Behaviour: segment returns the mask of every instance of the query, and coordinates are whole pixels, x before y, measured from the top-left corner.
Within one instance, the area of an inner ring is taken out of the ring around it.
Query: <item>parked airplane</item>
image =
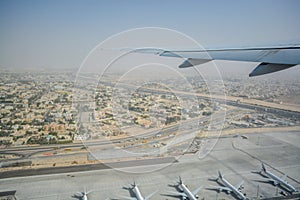
[[[149,195],[144,198],[141,193],[138,187],[135,182],[134,183],[131,188],[129,188],[133,193],[135,197],[126,197],[122,196],[122,198],[129,200],[148,200],[157,192],[153,192],[153,193]]]
[[[215,189],[219,191],[220,192],[225,191],[228,193],[226,194],[234,193],[239,199],[244,200],[248,199],[240,190],[242,187],[243,181],[239,184],[236,186],[234,186],[227,181],[221,173],[222,172],[218,171],[218,177],[216,179],[212,179],[223,185],[225,187],[220,186],[216,186],[208,189]]]
[[[83,192],[77,192],[76,196],[75,194],[76,197],[81,199],[82,200],[88,200],[88,196],[87,195],[92,191],[86,192],[87,191]]]
[[[258,47],[236,48],[222,48],[214,49],[192,50],[167,50],[151,48],[142,48],[133,50],[133,52],[143,53],[154,54],[161,56],[173,57],[184,58],[185,60],[178,68],[185,68],[194,66],[202,64],[214,60],[227,60],[238,61],[255,62],[259,62],[258,66],[249,74],[250,77],[255,76],[271,73],[289,68],[300,64],[300,43],[297,44],[288,45],[272,46]]]
[[[285,180],[286,176],[285,174],[282,178],[280,178],[272,173],[268,171],[267,170],[262,162],[261,170],[258,172],[263,176],[264,176],[268,178],[268,181],[272,182],[275,186],[280,185],[284,186],[285,187],[291,192],[294,193],[292,192],[297,192],[297,190],[290,184]]]
[[[72,197],[75,198],[82,200],[88,200],[88,194],[92,192],[93,191],[88,191],[87,193],[85,188],[85,192],[78,192]],[[104,199],[107,200],[109,200],[109,198]]]
[[[180,176],[179,179],[178,185],[182,192],[170,192],[173,194],[170,196],[176,196],[180,197],[184,200],[194,200],[198,199],[198,195],[197,194],[200,190],[203,187],[200,187],[195,190],[191,192],[188,188],[183,182]]]

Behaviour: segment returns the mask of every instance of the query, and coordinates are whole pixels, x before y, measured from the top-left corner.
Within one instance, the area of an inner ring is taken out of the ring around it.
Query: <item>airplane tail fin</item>
[[[179,183],[182,184],[183,182],[181,178],[181,176],[179,176]]]
[[[266,169],[263,163],[262,164],[260,173],[261,172],[266,172]]]
[[[218,178],[222,179],[223,177],[220,171],[218,171]]]
[[[87,189],[85,185],[84,190],[84,195],[87,195]]]
[[[92,190],[87,191],[86,186],[84,187],[84,191],[78,192],[74,195],[79,196],[81,197],[87,195],[92,192],[94,191]]]
[[[133,184],[130,185],[134,188],[135,186],[136,188],[136,182],[134,180]]]

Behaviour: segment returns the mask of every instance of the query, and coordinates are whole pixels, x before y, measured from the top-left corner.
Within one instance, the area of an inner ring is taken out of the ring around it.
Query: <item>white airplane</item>
[[[82,200],[88,200],[88,196],[87,195],[92,191],[85,192],[87,191],[83,192],[77,192],[76,197],[81,199]]]
[[[87,193],[85,189],[85,192],[77,192],[74,196],[75,198],[79,198],[81,200],[88,200],[88,194],[92,192],[93,191],[88,191]],[[109,198],[104,199],[107,200],[109,200]]]
[[[238,199],[244,200],[248,199],[240,190],[242,187],[243,181],[236,186],[234,186],[227,181],[222,175],[220,171],[218,171],[218,177],[215,179],[214,180],[218,182],[224,186],[225,187],[219,186],[214,186],[211,188],[207,188],[210,189],[215,189],[219,191],[220,192],[225,191],[228,193],[226,194],[234,193]]]
[[[156,192],[153,193],[149,195],[144,198],[141,193],[138,187],[135,182],[134,183],[131,188],[129,188],[133,193],[135,197],[123,197],[122,195],[122,198],[129,200],[149,200]]]
[[[193,50],[167,50],[152,48],[141,48],[133,50],[132,52],[155,54],[161,56],[173,57],[184,58],[185,60],[178,68],[185,68],[194,66],[202,64],[214,60],[229,60],[236,61],[257,62],[259,63],[257,67],[249,74],[250,77],[255,76],[271,73],[289,68],[300,64],[300,44],[285,45],[273,46],[258,47],[236,48],[221,48],[215,49]]]
[[[200,190],[203,187],[200,187],[193,191],[190,191],[187,187],[183,182],[180,176],[179,179],[178,185],[182,192],[169,192],[172,193],[172,196],[176,196],[180,197],[184,200],[194,200],[198,199],[198,194],[197,194]]]
[[[272,182],[275,185],[273,186],[281,185],[286,187],[291,193],[296,192],[298,191],[290,184],[284,179],[286,179],[286,175],[285,175],[281,178],[280,178],[272,173],[268,171],[267,170],[262,162],[262,166],[260,171],[258,172],[263,176],[264,176],[268,177],[268,181]]]

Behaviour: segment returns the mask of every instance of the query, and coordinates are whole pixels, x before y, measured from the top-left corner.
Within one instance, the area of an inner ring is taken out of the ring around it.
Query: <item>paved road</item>
[[[13,160],[20,160],[25,158],[29,158],[30,156],[41,152],[55,150],[59,148],[61,149],[68,148],[85,147],[85,146],[89,147],[106,145],[114,143],[119,143],[122,141],[128,141],[132,139],[139,138],[147,139],[155,136],[158,132],[157,130],[153,130],[134,136],[129,136],[125,138],[108,140],[94,141],[90,141],[88,140],[83,143],[75,143],[59,145],[53,145],[31,146],[27,146],[13,147],[2,149],[0,149],[0,153],[13,153],[21,156],[22,157]],[[211,116],[207,117],[195,118],[188,120],[182,122],[182,123],[170,125],[160,130],[159,130],[159,134],[164,135],[172,133],[180,129],[182,131],[188,130],[192,131],[196,131],[199,127],[199,123],[204,122],[210,120]],[[214,121],[221,120],[221,122],[224,117],[224,113],[219,113],[214,115]],[[235,110],[230,110],[226,113],[229,114]],[[195,125],[196,123],[196,127],[190,127]]]

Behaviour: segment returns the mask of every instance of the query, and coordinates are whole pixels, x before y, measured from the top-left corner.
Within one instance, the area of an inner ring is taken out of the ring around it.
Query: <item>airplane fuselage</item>
[[[88,200],[87,194],[84,194],[82,198],[82,200]]]
[[[138,186],[136,185],[135,185],[132,190],[134,193],[137,199],[138,200],[144,200],[144,197],[142,196],[140,191],[139,190]]]
[[[244,200],[248,199],[243,195],[245,194],[243,194],[238,190],[239,189],[235,187],[231,184],[225,179],[224,178],[220,178],[221,183],[225,186],[229,188],[237,197],[243,200]]]
[[[185,194],[186,194],[189,200],[197,200],[197,199],[193,194],[185,185],[186,184],[181,183],[180,186]]]
[[[265,173],[268,177],[272,179],[274,183],[274,185],[280,184],[284,186],[290,190],[291,192],[295,192],[296,190],[295,188],[284,180],[273,174],[271,172],[265,171]]]

